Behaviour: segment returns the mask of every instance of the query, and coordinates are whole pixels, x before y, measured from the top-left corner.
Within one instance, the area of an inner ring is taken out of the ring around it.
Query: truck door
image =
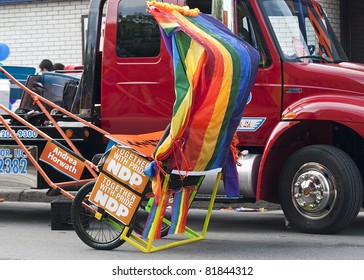
[[[223,9],[227,11],[222,18],[226,25],[230,27],[236,34],[250,44],[260,52],[260,63],[259,68],[253,88],[238,129],[239,140],[245,146],[264,146],[273,128],[280,119],[280,115],[282,94],[282,83],[280,62],[266,29],[264,26],[264,22],[259,16],[258,8],[255,1],[244,0],[242,1],[235,1],[229,0],[224,2]]]
[[[160,32],[157,24],[152,16],[146,13],[146,0],[122,0],[120,1],[108,1],[102,58],[101,111],[102,127],[112,133],[135,134],[163,130],[170,121],[174,99],[173,72],[172,63],[167,50],[160,37]]]

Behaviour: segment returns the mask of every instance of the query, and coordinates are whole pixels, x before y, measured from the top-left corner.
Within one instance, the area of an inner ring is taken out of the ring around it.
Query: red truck
[[[165,1],[195,7],[218,18],[232,30],[260,52],[260,65],[254,86],[237,132],[239,142],[238,147],[244,153],[239,159],[239,179],[242,201],[262,200],[280,204],[289,223],[303,232],[316,233],[334,233],[344,229],[355,219],[363,203],[364,139],[363,97],[364,65],[349,63],[322,8],[316,0],[246,0],[178,1]],[[146,11],[145,0],[91,0],[82,77],[67,73],[48,73],[29,77],[28,85],[36,91],[109,132],[117,134],[135,134],[163,130],[169,122],[174,98],[172,63],[155,20]],[[102,136],[72,122],[66,117],[55,113],[56,118],[72,136],[73,141],[87,158],[104,150],[106,142]],[[0,172],[12,179],[33,174],[33,183],[39,188],[47,188],[42,179],[38,179],[30,163],[21,154],[23,174],[5,171],[5,161],[11,167],[18,150],[4,130],[4,136],[0,135]],[[52,126],[38,115],[25,116],[28,110],[33,109],[32,101],[24,94],[18,111],[56,139]],[[24,135],[24,143],[33,149],[36,157],[41,153],[45,142],[15,123],[12,128]],[[55,171],[48,169],[48,175],[56,177]]]

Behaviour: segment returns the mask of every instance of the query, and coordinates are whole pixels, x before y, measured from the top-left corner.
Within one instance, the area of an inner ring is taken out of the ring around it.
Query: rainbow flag
[[[153,203],[151,207],[150,211],[141,236],[144,239],[150,238],[154,235],[155,240],[156,239],[160,239],[161,237],[161,229],[165,212],[167,208],[169,200],[170,195],[171,194],[167,193],[163,200],[158,203],[162,203],[161,212],[157,221],[156,220],[158,204]],[[154,232],[151,230],[154,222],[157,222],[156,229]]]
[[[163,38],[173,60],[176,98],[168,136],[164,138],[155,153],[155,162],[168,160],[168,168],[186,171],[204,171],[224,167],[232,139],[239,123],[258,69],[259,55],[257,51],[244,41],[235,35],[215,18],[184,7],[152,1],[148,3],[148,10],[154,17],[160,26]],[[153,185],[153,190],[157,203],[160,192],[160,183]]]
[[[176,234],[183,233],[185,230],[187,218],[187,214],[190,204],[189,206],[189,201],[191,194],[194,190],[194,188],[190,187],[186,188],[182,188],[177,192],[174,194],[173,201],[171,219],[171,223],[168,234]]]

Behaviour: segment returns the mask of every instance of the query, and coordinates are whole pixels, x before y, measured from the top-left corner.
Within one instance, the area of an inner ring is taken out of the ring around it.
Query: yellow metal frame
[[[183,234],[185,238],[181,240],[173,240],[169,239],[162,243],[168,243],[166,244],[158,245],[154,245],[155,241],[156,241],[154,237],[157,229],[157,224],[162,212],[162,203],[159,203],[157,207],[156,212],[155,218],[152,225],[151,232],[152,237],[146,240],[135,234],[132,232],[129,237],[128,234],[132,229],[126,226],[120,238],[124,240],[133,246],[145,253],[155,252],[191,243],[199,241],[204,239],[207,231],[218,187],[221,176],[221,171],[217,174],[211,197],[207,210],[202,230],[200,233],[186,226],[185,232]],[[162,193],[161,202],[168,193],[168,189],[169,175],[167,174],[163,182]]]

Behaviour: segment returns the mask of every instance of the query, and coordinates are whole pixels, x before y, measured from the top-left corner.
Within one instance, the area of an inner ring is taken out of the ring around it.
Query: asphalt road
[[[272,211],[247,213],[227,210],[214,210],[212,215],[208,232],[205,240],[152,254],[155,260],[171,259],[178,260],[297,260],[364,260],[364,213],[361,212],[355,222],[348,229],[333,235],[326,235],[304,234],[285,227],[284,214],[280,210]],[[112,251],[100,251],[90,248],[79,239],[73,230],[51,230],[50,203],[4,202],[0,205],[0,237],[1,243],[0,260],[133,260],[148,259],[150,255],[144,254],[127,243]],[[194,229],[201,222],[205,212],[198,209],[192,209],[189,221]]]

